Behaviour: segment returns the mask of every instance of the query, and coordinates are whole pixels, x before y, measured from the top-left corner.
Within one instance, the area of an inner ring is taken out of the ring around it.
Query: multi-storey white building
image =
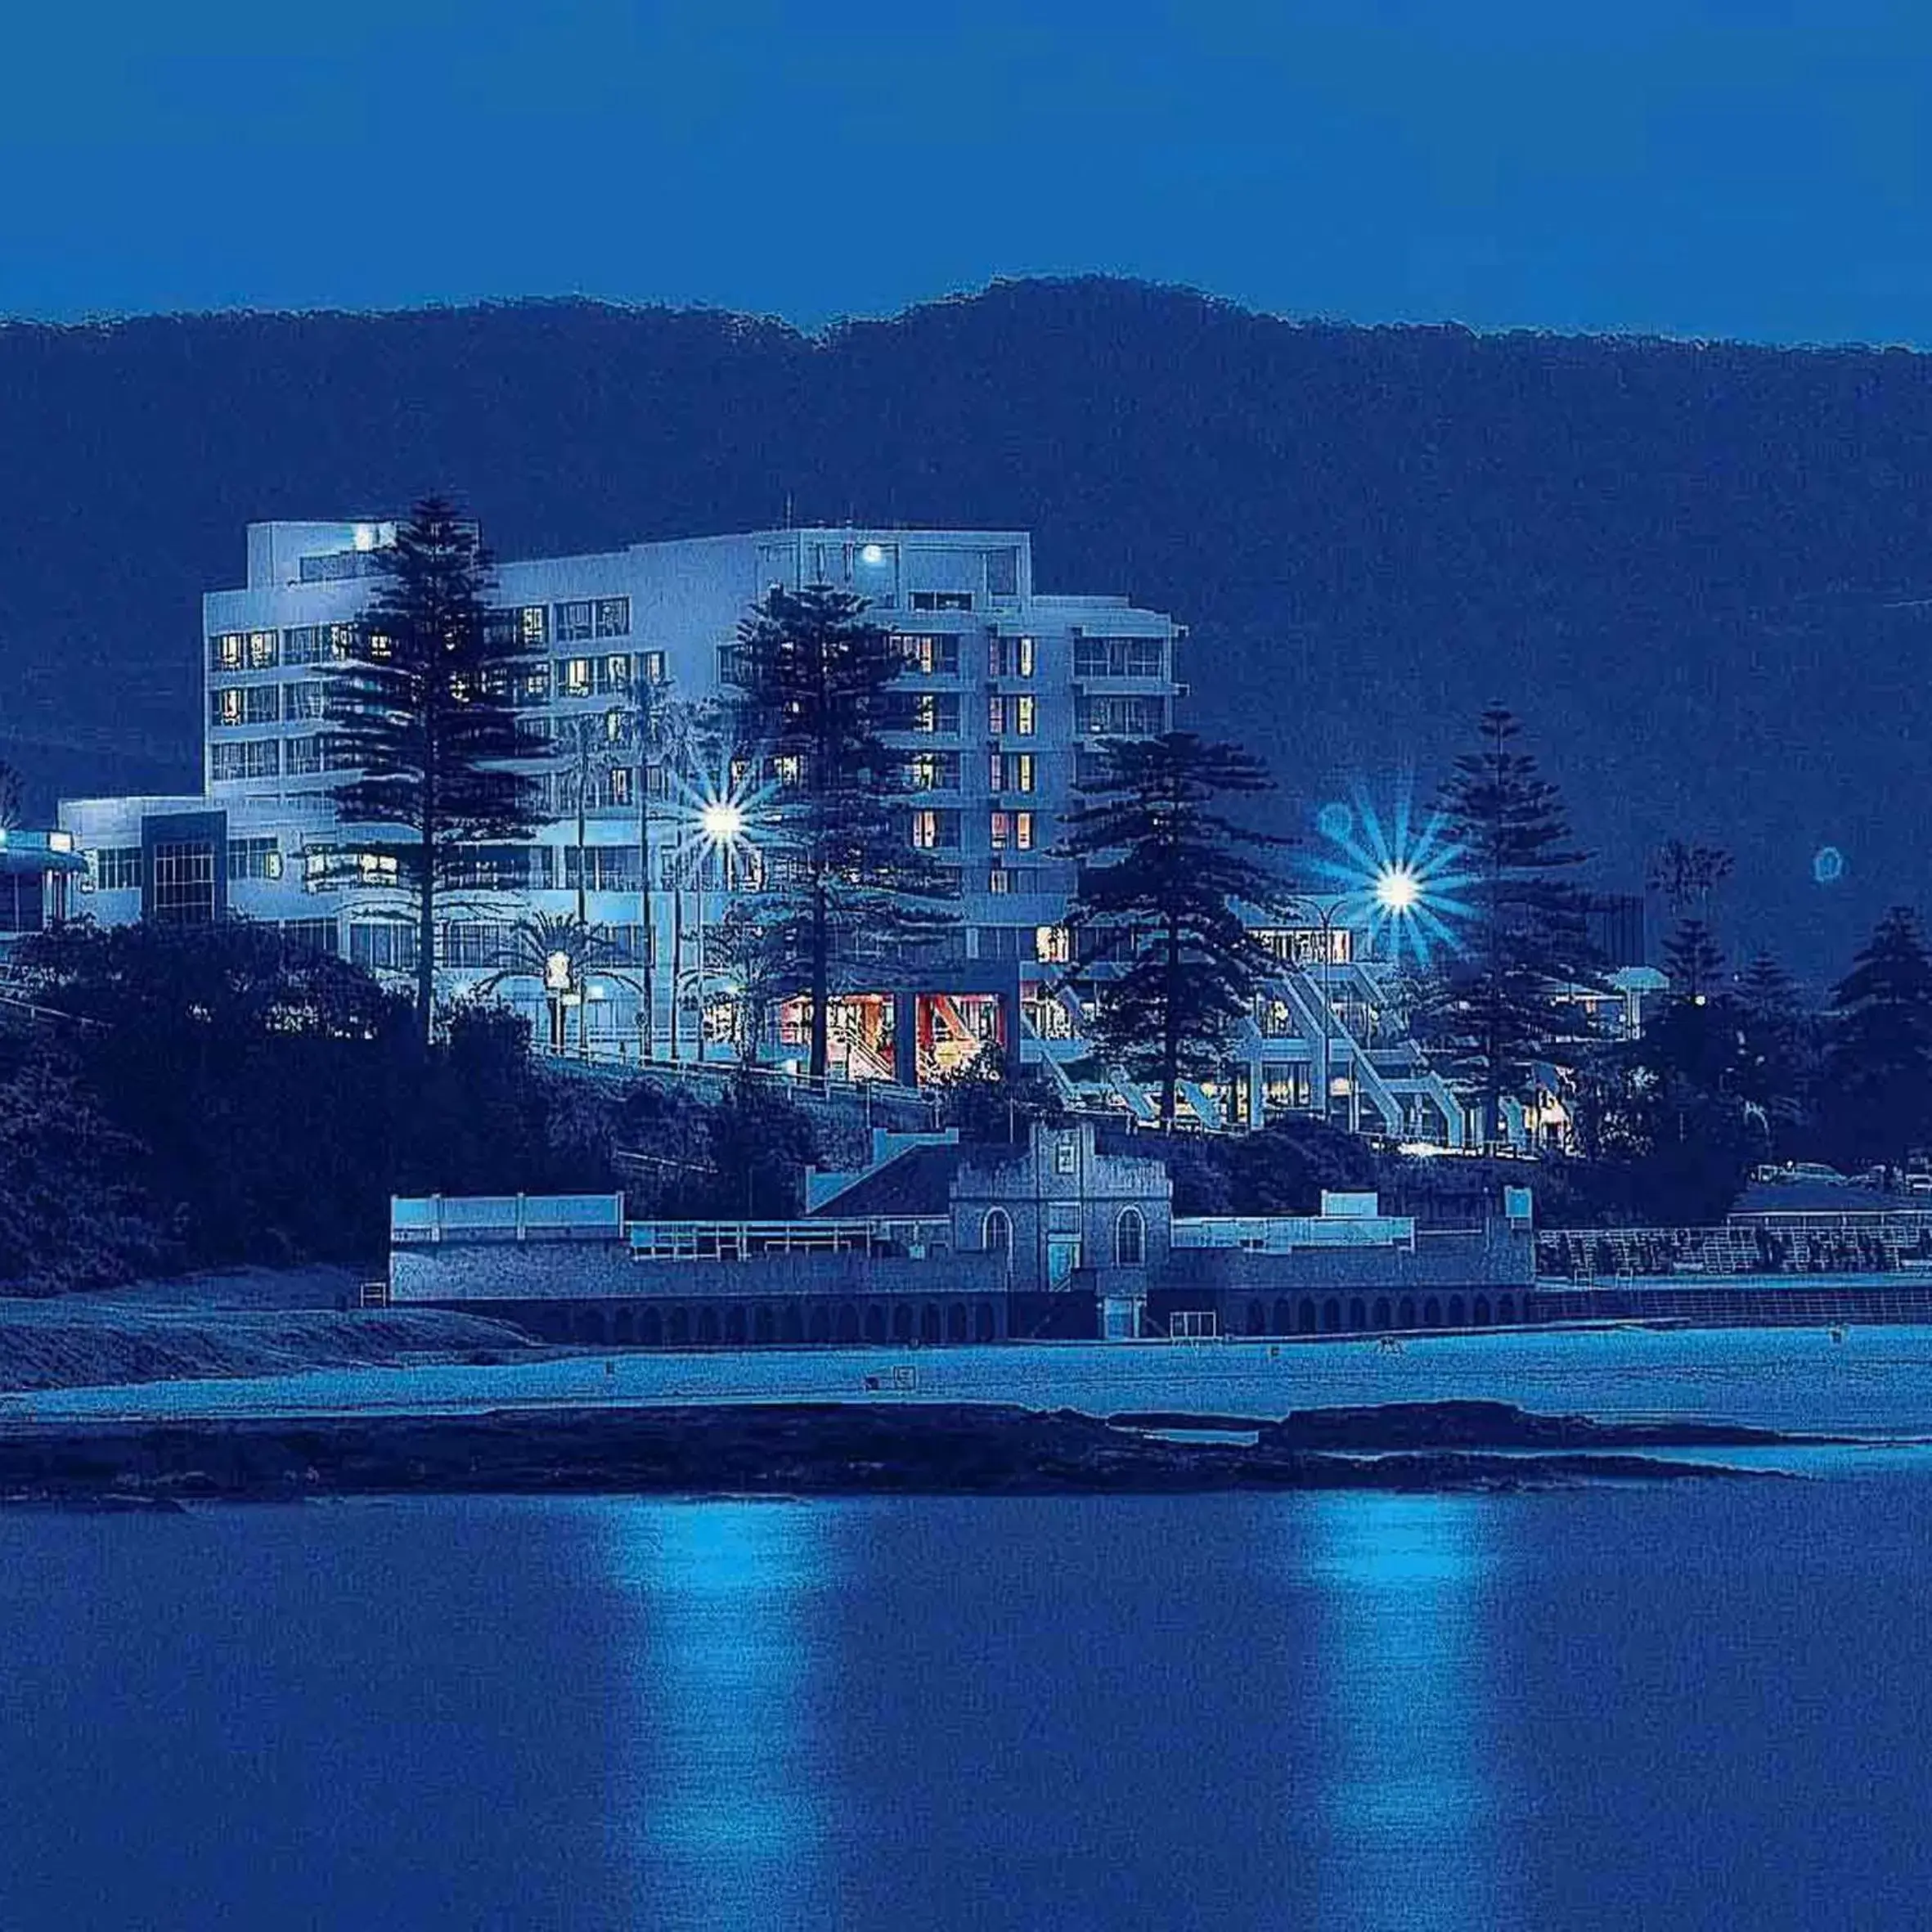
[[[729,749],[710,753],[717,767],[676,775],[672,755],[640,762],[678,702],[726,697],[739,621],[771,587],[824,583],[856,592],[900,643],[906,838],[957,874],[959,937],[941,960],[839,995],[832,1017],[833,1071],[851,1077],[924,1081],[993,1048],[1049,1071],[1069,1092],[1151,1116],[1148,1095],[1095,1067],[1077,995],[1063,989],[1072,866],[1055,855],[1070,795],[1106,739],[1156,735],[1174,726],[1177,624],[1122,597],[1040,595],[1027,532],[850,528],[766,531],[498,564],[494,609],[531,648],[520,698],[559,753],[545,775],[552,815],[528,842],[476,850],[468,883],[447,900],[438,929],[439,984],[451,995],[487,983],[527,1012],[540,1039],[609,1058],[726,1057],[721,1035],[739,1015],[728,968],[705,944],[760,869],[699,837],[705,801],[744,795]],[[412,971],[416,936],[380,867],[334,812],[326,672],[350,649],[394,525],[375,520],[250,525],[246,583],[204,599],[204,788],[192,798],[72,800],[60,820],[87,862],[67,904],[106,923],[245,916],[380,972]],[[1270,914],[1262,935],[1282,967],[1233,1036],[1223,1077],[1186,1089],[1188,1111],[1212,1126],[1311,1111],[1386,1137],[1458,1147],[1469,1138],[1468,1110],[1400,1027],[1398,978],[1345,921],[1300,925]],[[608,959],[568,982],[498,977],[520,920],[581,912],[607,935]],[[789,1000],[765,1034],[768,1057],[802,1058],[803,1013]],[[758,809],[751,800],[743,838],[756,855]],[[1538,1137],[1526,1117],[1512,1137]]]
[[[1176,624],[1121,597],[1039,595],[1027,532],[842,528],[766,531],[498,564],[495,605],[534,651],[522,694],[541,726],[568,745],[579,719],[609,722],[609,743],[636,744],[643,707],[721,694],[739,621],[771,587],[824,583],[857,593],[897,640],[906,664],[896,743],[907,754],[906,836],[958,875],[959,934],[953,964],[926,969],[926,980],[851,993],[835,1013],[835,1059],[851,1073],[909,1080],[968,1058],[984,1043],[1067,1036],[1073,1022],[1049,985],[1064,960],[1071,866],[1053,856],[1070,790],[1103,737],[1157,734],[1172,725]],[[372,595],[393,523],[372,521],[251,525],[245,584],[204,598],[204,784],[197,798],[70,801],[61,820],[90,860],[79,905],[104,921],[246,915],[380,971],[411,968],[415,937],[334,811],[326,679]],[[643,1052],[642,967],[650,948],[653,1053],[695,1051],[700,1010],[717,1011],[719,987],[700,977],[701,940],[747,883],[744,867],[693,844],[694,789],[621,751],[599,755],[580,820],[568,753],[549,778],[556,815],[528,843],[477,851],[474,892],[453,902],[439,930],[439,968],[451,991],[489,977],[518,917],[582,909],[612,936],[611,968],[566,994],[592,1051]],[[501,991],[561,1022],[555,990],[512,981]],[[780,1052],[796,1050],[798,1013],[780,1013]]]

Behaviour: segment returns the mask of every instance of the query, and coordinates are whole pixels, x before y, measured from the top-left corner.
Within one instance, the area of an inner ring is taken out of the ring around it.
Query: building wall
[[[1004,1272],[987,1256],[961,1256],[937,1260],[825,1252],[780,1253],[740,1260],[635,1261],[623,1243],[456,1242],[394,1247],[390,1260],[390,1292],[393,1301],[448,1303],[649,1299],[674,1301],[903,1296],[917,1297],[1005,1292]]]
[[[962,1164],[952,1188],[955,1249],[962,1255],[987,1251],[988,1217],[996,1210],[1007,1217],[1012,1229],[1011,1270],[1015,1292],[1036,1293],[1075,1283],[1054,1280],[1055,1247],[1067,1242],[1077,1244],[1067,1272],[1077,1272],[1082,1292],[1117,1292],[1111,1282],[1119,1269],[1117,1243],[1122,1215],[1130,1210],[1139,1217],[1143,1232],[1141,1269],[1158,1269],[1166,1262],[1171,1242],[1171,1182],[1164,1163],[1157,1159],[1099,1152],[1092,1124],[1085,1122],[1063,1128],[1036,1126],[1026,1149],[1016,1149],[1009,1159]]]

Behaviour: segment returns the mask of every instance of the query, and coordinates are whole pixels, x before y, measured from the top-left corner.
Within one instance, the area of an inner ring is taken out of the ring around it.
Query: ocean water
[[[38,1928],[1884,1928],[1923,1924],[1932,1910],[1932,1680],[1921,1653],[1932,1603],[1932,1454],[1893,1448],[1784,1458],[1787,1477],[1513,1496],[706,1501],[452,1498],[197,1509],[180,1517],[0,1515],[0,1927]]]

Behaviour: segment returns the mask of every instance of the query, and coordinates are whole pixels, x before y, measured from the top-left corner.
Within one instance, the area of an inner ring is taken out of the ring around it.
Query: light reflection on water
[[[1423,1928],[1495,1925],[1507,1921],[1501,1825],[1507,1774],[1489,1723],[1494,1662],[1505,1647],[1509,1612],[1498,1587],[1497,1500],[1355,1494],[1293,1499],[1302,1533],[1297,1545],[1301,1580],[1314,1592],[1323,1821],[1318,1890],[1344,1922],[1373,1922],[1393,1898],[1405,1901],[1404,1923]]]
[[[721,1501],[613,1504],[604,1527],[620,1618],[610,1633],[613,1695],[619,1703],[609,1822],[620,1855],[636,1870],[640,1922],[757,1929],[829,1924],[834,1888],[825,1853],[838,1780],[815,1704],[835,1671],[824,1627],[829,1598],[842,1581],[836,1557],[843,1520],[836,1512],[780,1503]]]

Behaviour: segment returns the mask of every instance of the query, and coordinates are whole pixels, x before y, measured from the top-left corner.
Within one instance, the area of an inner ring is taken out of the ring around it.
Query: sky
[[[8,11],[0,164],[0,315],[42,319],[226,308],[380,308],[564,293],[748,311],[812,327],[843,314],[880,315],[1009,275],[1101,272],[1184,284],[1283,315],[1802,342],[1932,343],[1927,153],[1932,7],[1912,0],[1134,0],[843,1],[809,7],[766,0],[70,0]]]

